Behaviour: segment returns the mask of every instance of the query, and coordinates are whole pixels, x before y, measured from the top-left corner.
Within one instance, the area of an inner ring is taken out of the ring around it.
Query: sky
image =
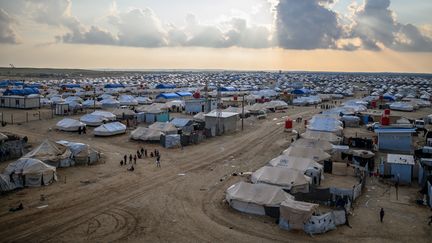
[[[234,0],[184,0],[180,1],[156,0],[0,0],[0,66],[33,67],[108,69],[219,69],[242,70],[348,71],[359,72],[413,72],[432,73],[432,1],[428,0]]]

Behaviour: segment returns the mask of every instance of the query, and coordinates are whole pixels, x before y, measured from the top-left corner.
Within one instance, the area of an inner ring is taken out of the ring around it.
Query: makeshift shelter
[[[318,204],[315,204],[287,199],[281,203],[280,210],[280,215],[279,224],[281,228],[287,229],[304,230],[304,225],[308,222],[319,206]]]
[[[23,158],[29,158],[41,160],[43,162],[55,167],[68,167],[74,164],[74,162],[71,158],[71,151],[65,146],[46,139],[41,144],[31,151],[23,156]]]
[[[328,132],[314,131],[310,130],[306,130],[306,132],[301,134],[301,137],[308,139],[320,140],[324,140],[329,142],[333,144],[339,144],[342,140],[342,138],[333,133]]]
[[[100,108],[102,107],[102,103],[101,102],[90,99],[86,100],[82,103],[83,108],[84,107],[85,108]]]
[[[106,98],[108,99],[104,99],[99,102],[102,104],[102,108],[106,109],[115,108],[119,107],[120,106],[120,102],[115,99],[111,98]]]
[[[325,140],[309,139],[303,138],[299,138],[301,139],[297,139],[294,143],[291,144],[292,147],[296,147],[314,149],[320,149],[326,152],[328,152],[332,151],[333,147],[333,145],[329,142]]]
[[[149,126],[150,129],[154,130],[159,131],[165,134],[176,134],[178,133],[178,129],[172,124],[167,122],[156,122]]]
[[[374,130],[377,135],[378,139],[377,145],[379,150],[393,151],[398,152],[408,153],[412,152],[413,148],[413,134],[416,132],[415,129],[396,129],[390,128],[386,129],[376,129]]]
[[[52,166],[48,165],[37,159],[29,158],[22,158],[18,160],[9,164],[5,170],[3,174],[9,175],[13,174],[13,178],[15,182],[15,184],[25,186],[37,187],[43,185],[48,185],[57,179],[56,172],[56,168]]]
[[[174,100],[181,99],[181,96],[177,95],[179,94],[173,93],[162,93],[158,95],[154,98],[158,101],[163,101]]]
[[[219,113],[215,111],[213,111],[205,115],[205,127],[206,129],[210,129],[211,131],[212,136],[219,135],[236,131],[237,127],[237,122],[239,114],[238,113],[226,112],[221,112]]]
[[[72,132],[78,131],[81,127],[81,129],[86,126],[86,124],[77,120],[68,118],[64,118],[56,124],[56,127],[58,130]]]
[[[85,165],[89,165],[94,164],[99,161],[100,157],[100,153],[93,149],[87,144],[81,143],[72,142],[63,140],[59,141],[56,142],[60,144],[67,146],[70,150],[72,154],[72,157],[75,162],[75,164]]]
[[[175,118],[169,122],[184,133],[191,133],[193,130],[194,121],[190,119],[184,118]]]
[[[395,102],[391,104],[389,106],[391,110],[406,111],[414,111],[414,107],[411,103],[403,102]]]
[[[344,115],[341,119],[342,123],[346,126],[344,127],[359,127],[360,125],[360,117],[347,115]]]
[[[107,111],[95,111],[89,114],[96,116],[99,116],[109,121],[115,121],[117,116],[112,113]]]
[[[282,202],[288,199],[294,199],[294,197],[281,189],[280,187],[263,184],[252,184],[243,182],[239,182],[227,188],[226,195],[226,200],[231,207],[241,212],[259,215],[267,215],[271,216],[272,212],[273,211],[277,210],[277,217],[279,217],[279,208]]]
[[[168,135],[162,134],[161,139],[161,145],[165,148],[170,148],[179,147],[181,144],[181,136],[178,134],[170,134]]]
[[[172,89],[176,88],[176,85],[172,84],[159,84],[155,86],[155,89]]]
[[[414,156],[410,155],[392,154],[387,154],[387,158],[386,162],[387,164],[390,168],[389,172],[393,181],[398,182],[401,184],[410,184],[412,180],[413,167],[415,166]],[[386,170],[381,170],[384,171]]]
[[[100,126],[94,129],[94,132],[93,132],[95,136],[112,136],[125,133],[127,128],[125,125],[119,122],[114,122],[110,123],[107,123]]]
[[[201,112],[197,113],[197,114],[193,116],[193,119],[198,122],[205,122],[205,114],[202,112]]]
[[[138,127],[138,128],[131,132],[130,137],[131,139],[136,140],[148,141],[152,142],[155,141],[160,141],[160,137],[161,137],[162,133],[161,131],[155,130],[149,128],[143,127]]]
[[[280,167],[264,166],[252,173],[251,180],[253,184],[261,183],[278,186],[288,190],[293,193],[301,192],[304,193],[309,193],[309,186],[312,182],[312,179],[299,170],[295,170],[285,167]]]

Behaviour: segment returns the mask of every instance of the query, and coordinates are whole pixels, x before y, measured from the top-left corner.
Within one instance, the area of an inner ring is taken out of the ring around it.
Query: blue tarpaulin
[[[159,84],[154,88],[159,89],[172,89],[176,88],[176,85],[172,84]]]
[[[238,90],[234,87],[221,87],[220,86],[219,91],[224,92],[234,92]]]
[[[107,84],[103,87],[106,88],[124,88],[124,85],[122,84]]]
[[[160,98],[169,99],[179,99],[181,98],[178,94],[174,93],[162,93],[158,95],[157,94],[156,99]]]
[[[303,88],[301,89],[296,89],[291,92],[292,94],[303,95],[309,94],[312,92],[308,89]]]
[[[36,88],[26,88],[22,89],[15,89],[7,90],[2,94],[6,96],[11,95],[17,95],[21,96],[33,94],[38,94],[40,93],[38,89]]]
[[[192,93],[191,92],[187,92],[181,91],[182,92],[177,92],[175,93],[182,97],[192,96]]]
[[[63,84],[62,83],[61,88],[78,88],[81,86],[78,84]]]

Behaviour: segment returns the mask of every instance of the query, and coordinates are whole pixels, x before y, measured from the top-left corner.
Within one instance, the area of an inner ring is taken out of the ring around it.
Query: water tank
[[[390,109],[385,109],[384,111],[384,115],[389,116],[390,114]]]
[[[236,95],[234,95],[233,98],[234,101],[237,101],[238,100],[238,96]]]
[[[198,92],[194,92],[193,96],[195,99],[199,99],[200,97],[200,93]]]
[[[372,101],[371,102],[371,107],[375,109],[377,106],[377,102],[378,101],[374,100]]]
[[[390,125],[390,118],[387,116],[382,116],[381,119],[381,125],[387,126]]]
[[[287,120],[286,118],[285,125],[285,129],[292,129],[293,125],[293,121],[292,120],[288,118]]]

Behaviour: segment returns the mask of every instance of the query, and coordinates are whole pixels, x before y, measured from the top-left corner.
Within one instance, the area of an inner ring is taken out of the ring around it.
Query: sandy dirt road
[[[286,241],[338,241],[345,242],[349,239],[358,242],[370,241],[381,242],[407,241],[413,238],[420,242],[425,242],[432,237],[431,230],[426,227],[426,210],[402,204],[396,204],[386,199],[391,197],[391,192],[387,187],[376,182],[373,189],[358,201],[358,207],[350,223],[354,228],[341,227],[327,234],[311,238],[302,232],[288,232],[279,229],[272,218],[264,217],[257,217],[239,213],[229,208],[223,201],[226,188],[237,181],[246,179],[239,176],[230,176],[234,172],[256,170],[289,146],[292,135],[283,132],[283,121],[286,116],[294,117],[301,116],[307,118],[319,111],[311,107],[290,109],[285,113],[273,113],[264,121],[245,120],[245,131],[210,139],[198,145],[172,150],[162,149],[157,145],[153,145],[130,142],[126,135],[107,138],[96,138],[91,135],[91,129],[86,136],[47,130],[59,120],[39,121],[18,126],[9,126],[2,129],[28,136],[31,142],[36,145],[45,138],[79,141],[89,143],[104,153],[105,163],[94,166],[59,169],[59,181],[47,187],[26,189],[0,197],[0,242],[125,242],[150,242],[159,241],[182,242],[263,242]],[[156,168],[154,161],[150,159],[140,160],[134,172],[127,172],[125,168],[119,166],[120,158],[126,153],[132,153],[143,145],[148,149],[158,148],[162,154],[162,169]],[[384,230],[379,224],[375,212],[376,208],[383,206],[389,209],[389,222]],[[26,208],[18,213],[9,213],[8,208],[15,205],[21,200]],[[41,193],[46,197],[45,201],[39,201]],[[410,196],[413,190],[409,187],[406,192]],[[302,129],[302,124],[296,124],[296,129]],[[36,207],[43,205],[49,206],[41,209]],[[405,227],[405,222],[410,222],[410,227]]]

